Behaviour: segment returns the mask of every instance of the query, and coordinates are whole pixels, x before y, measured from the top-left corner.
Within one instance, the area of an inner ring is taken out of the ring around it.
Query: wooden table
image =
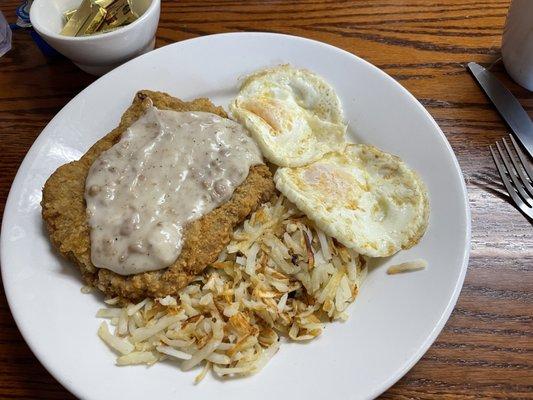
[[[533,113],[533,95],[507,79],[500,60],[501,35],[509,0],[322,1],[318,0],[286,1],[230,1],[214,0],[210,1],[164,1],[157,39],[158,46],[202,35],[222,32],[259,30],[292,34],[324,41],[359,55],[390,74],[415,95],[434,117],[446,135],[459,159],[468,187],[473,225],[471,259],[465,283],[455,310],[440,336],[423,358],[403,379],[382,396],[386,399],[485,398],[533,398],[533,245],[532,226],[509,202],[495,171],[487,146],[508,132],[507,127],[465,69],[466,62],[475,61],[492,67],[529,111]],[[3,209],[10,186],[18,167],[35,138],[55,114],[75,95],[95,79],[79,70],[65,59],[46,60],[32,41],[28,31],[18,30],[13,33],[13,49],[0,59],[0,213]],[[16,327],[2,292],[0,299],[0,398],[55,399],[73,398],[45,370],[33,356]],[[14,22],[18,0],[2,0],[0,8],[10,22]]]

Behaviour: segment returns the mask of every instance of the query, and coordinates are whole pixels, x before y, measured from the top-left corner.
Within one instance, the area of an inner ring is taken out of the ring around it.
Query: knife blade
[[[508,89],[490,72],[475,62],[470,62],[468,65],[469,69],[501,115],[510,127],[514,134],[528,152],[533,160],[533,122],[527,113],[518,101]]]

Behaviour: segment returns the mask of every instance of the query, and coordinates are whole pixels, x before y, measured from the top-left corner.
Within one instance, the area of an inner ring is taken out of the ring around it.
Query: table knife
[[[516,137],[527,151],[533,160],[533,122],[516,98],[512,94],[493,74],[483,67],[471,61],[468,65],[469,69],[501,115],[510,127]]]

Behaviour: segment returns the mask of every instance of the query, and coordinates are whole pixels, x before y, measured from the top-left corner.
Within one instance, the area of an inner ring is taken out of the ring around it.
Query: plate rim
[[[107,76],[119,73],[130,64],[168,47],[179,47],[186,43],[209,40],[216,37],[229,36],[237,37],[246,36],[276,37],[305,42],[310,42],[315,45],[325,47],[353,58],[379,73],[384,78],[400,89],[426,116],[438,133],[452,159],[455,172],[460,179],[460,186],[464,208],[465,234],[461,270],[450,297],[444,310],[430,333],[418,348],[389,379],[383,382],[364,398],[374,398],[385,392],[403,377],[424,355],[440,334],[454,309],[462,289],[469,263],[471,248],[471,212],[465,179],[456,155],[447,138],[432,116],[422,104],[402,85],[384,71],[362,58],[351,52],[327,43],[304,37],[280,33],[262,32],[228,32],[201,36],[172,43],[161,47],[133,59],[123,64],[97,79],[81,91],[60,109],[40,132],[24,157],[11,184],[4,209],[0,238],[0,271],[5,294],[12,317],[23,339],[39,362],[65,389],[79,398],[84,398],[83,394],[74,382],[70,382],[57,370],[48,365],[46,358],[32,339],[27,329],[23,327],[21,313],[13,306],[15,301],[13,292],[6,283],[5,250],[8,246],[7,241],[3,232],[11,219],[10,212],[13,207],[14,198],[12,195],[16,187],[20,186],[19,180],[28,168],[28,164],[36,157],[38,149],[44,139],[41,134],[56,120],[61,118],[67,107],[73,102],[84,95],[91,87]]]

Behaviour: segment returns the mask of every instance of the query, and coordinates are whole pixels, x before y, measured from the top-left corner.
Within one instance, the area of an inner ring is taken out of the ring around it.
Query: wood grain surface
[[[456,399],[533,398],[533,247],[532,226],[509,202],[496,173],[487,146],[508,132],[508,128],[465,69],[467,61],[475,61],[492,68],[518,98],[531,115],[533,111],[533,95],[508,79],[499,60],[501,35],[509,2],[502,0],[323,1],[319,0],[285,1],[164,1],[157,37],[157,46],[212,33],[255,30],[293,34],[323,41],[357,54],[386,71],[415,95],[441,126],[459,159],[468,187],[473,226],[471,259],[463,290],[453,314],[435,343],[410,372],[381,397],[385,399]],[[46,60],[36,46],[26,29],[13,32],[13,49],[0,59],[0,213],[4,207],[12,180],[29,147],[52,117],[72,98],[95,79],[79,70],[64,58]],[[0,296],[0,399],[67,399],[73,397],[44,370],[24,342],[12,318],[3,292]],[[10,22],[14,22],[18,0],[0,0],[0,9]]]

